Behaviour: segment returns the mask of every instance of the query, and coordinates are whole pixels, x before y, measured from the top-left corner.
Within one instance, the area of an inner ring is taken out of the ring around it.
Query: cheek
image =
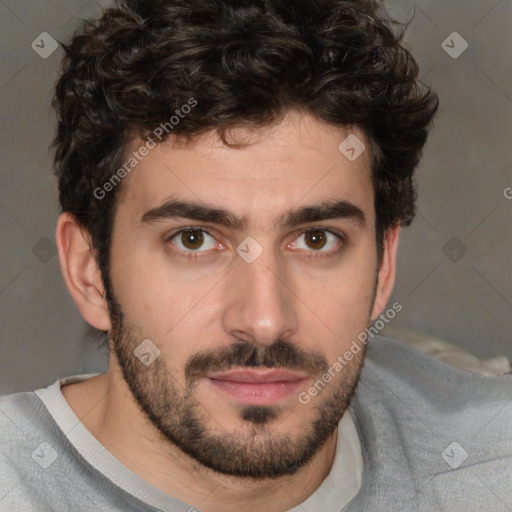
[[[115,295],[123,310],[125,326],[129,326],[137,340],[150,339],[157,345],[166,363],[168,369],[174,373],[181,372],[186,361],[192,353],[213,348],[207,345],[210,339],[222,339],[211,334],[212,318],[213,309],[207,307],[211,300],[220,298],[215,291],[215,284],[220,278],[212,273],[206,274],[186,272],[174,265],[163,250],[156,250],[122,242],[112,247],[111,278]]]
[[[358,281],[357,283],[343,282],[340,280],[339,284],[333,281],[331,288],[317,297],[314,309],[336,339],[338,343],[345,343],[349,337],[356,335],[368,325],[370,308],[373,288],[373,279],[367,279],[364,281]]]
[[[180,274],[174,267],[165,249],[165,245],[163,241],[149,243],[144,237],[139,237],[125,226],[124,219],[120,219],[113,237],[111,252],[111,278],[114,292],[124,311],[129,318],[137,324],[156,331],[165,324],[168,330],[172,325],[172,319],[179,314],[178,307],[186,301],[191,288],[184,280],[180,278]]]
[[[367,252],[366,256],[358,255],[354,260],[334,272],[317,287],[312,287],[310,282],[304,282],[298,294],[307,306],[301,313],[302,328],[306,334],[305,338],[313,340],[323,339],[323,350],[327,357],[333,360],[340,354],[344,352],[357,337],[369,324],[376,273],[373,259],[369,257]]]

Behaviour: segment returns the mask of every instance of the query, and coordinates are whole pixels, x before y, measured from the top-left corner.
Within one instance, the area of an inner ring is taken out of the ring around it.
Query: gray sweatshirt
[[[349,413],[344,415],[339,427],[337,452],[331,472],[314,494],[292,511],[300,512],[395,512],[399,511],[496,512],[512,512],[512,375],[485,377],[458,370],[398,342],[376,336],[369,343],[366,361]],[[46,389],[0,397],[0,511],[47,512],[91,511],[156,512],[192,512],[197,510],[150,485],[121,464],[87,431],[67,404],[60,391],[61,380]]]

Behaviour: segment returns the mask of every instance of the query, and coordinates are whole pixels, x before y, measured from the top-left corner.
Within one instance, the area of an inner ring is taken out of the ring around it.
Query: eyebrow
[[[249,223],[247,217],[239,217],[227,210],[208,205],[204,203],[180,199],[171,199],[160,206],[146,211],[141,218],[141,222],[146,224],[168,219],[182,218],[221,225],[230,229],[243,231],[247,229]],[[287,213],[279,220],[278,224],[285,227],[293,227],[303,224],[333,219],[341,219],[351,221],[364,227],[366,220],[364,212],[350,201],[338,199],[340,200],[328,200],[293,210]]]

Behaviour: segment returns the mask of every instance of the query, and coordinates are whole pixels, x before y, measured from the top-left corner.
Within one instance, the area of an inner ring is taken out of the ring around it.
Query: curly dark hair
[[[412,176],[427,138],[429,127],[438,106],[437,95],[418,81],[418,64],[402,44],[404,29],[390,18],[376,0],[118,0],[100,19],[84,21],[68,44],[64,44],[65,55],[53,102],[58,115],[55,162],[59,183],[60,203],[90,234],[104,282],[108,282],[109,248],[118,187],[101,200],[94,192],[113,176],[126,157],[126,151],[135,137],[147,137],[156,127],[165,123],[183,106],[194,100],[194,108],[165,134],[189,138],[214,129],[227,145],[226,130],[238,126],[259,127],[275,123],[290,109],[307,112],[332,125],[360,127],[370,144],[375,202],[377,247],[381,256],[384,232],[397,224],[408,225],[414,216],[415,193]]]

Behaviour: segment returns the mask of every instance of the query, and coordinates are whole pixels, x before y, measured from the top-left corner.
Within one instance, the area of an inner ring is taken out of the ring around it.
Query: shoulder
[[[26,443],[38,432],[40,432],[43,425],[44,406],[35,392],[23,392],[0,396],[0,443],[5,444]]]
[[[0,397],[0,456],[4,465],[7,464],[13,470],[19,466],[22,470],[28,464],[37,463],[37,450],[44,441],[48,441],[55,436],[56,431],[55,424],[45,407],[35,392],[21,392]]]
[[[463,400],[467,403],[487,405],[493,401],[512,400],[512,375],[492,376],[486,376],[462,370],[452,366],[403,343],[387,338],[377,336],[369,342],[366,361],[362,377],[364,381],[370,385],[377,382],[386,387],[404,393],[411,394],[419,398],[421,396],[427,401],[435,405],[437,409],[446,407],[452,410],[454,403]]]
[[[44,406],[38,397],[33,391],[0,396],[0,493],[3,497],[2,506],[13,506],[12,510],[49,510],[40,499],[37,486],[32,485],[33,481],[32,477],[39,469],[41,473],[53,463],[57,457],[57,452],[48,441],[43,441],[48,438],[49,422],[45,421]]]
[[[503,510],[499,504],[512,502],[512,427],[512,376],[491,377],[474,374],[458,369],[394,340],[377,337],[369,342],[366,360],[351,407],[359,434],[364,458],[365,477],[364,492],[358,497],[373,496],[375,500],[382,499],[382,488],[389,501],[395,503],[394,510],[409,510],[409,503],[425,504],[424,510],[473,510],[472,505],[481,510]],[[406,497],[411,500],[401,507],[397,503]]]
[[[7,395],[0,398],[0,498],[0,510],[16,510],[44,512],[51,512],[57,510],[122,510],[118,505],[132,498],[121,491],[83,459],[51,414],[38,394],[54,395],[57,388],[55,384],[45,389],[34,392]],[[124,510],[136,510],[127,506]]]
[[[378,409],[385,416],[392,414],[404,415],[408,412],[430,428],[448,424],[456,431],[464,432],[470,427],[483,426],[488,423],[486,428],[489,435],[494,431],[507,435],[512,440],[512,431],[508,427],[512,418],[512,375],[494,376],[484,376],[461,370],[397,341],[381,337],[377,337],[370,341],[358,391],[367,400],[374,399],[382,403],[383,407]]]

